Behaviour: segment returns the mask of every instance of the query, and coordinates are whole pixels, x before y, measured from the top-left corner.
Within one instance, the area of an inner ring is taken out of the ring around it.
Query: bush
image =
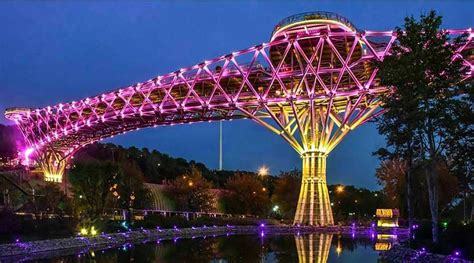
[[[17,217],[12,211],[8,210],[4,209],[6,210],[0,211],[0,234],[1,236],[8,235],[14,233],[18,233],[21,228],[20,222],[18,221]]]
[[[7,211],[2,211],[0,214],[0,242],[7,242],[5,243],[13,242],[17,239],[24,241],[31,241],[36,240],[69,237],[76,234],[76,230],[77,220],[70,218],[46,218],[33,220],[32,216],[20,216]]]
[[[466,225],[456,221],[451,221],[447,223],[446,227],[441,223],[439,227],[440,229],[439,241],[436,245],[431,242],[431,222],[426,221],[419,224],[420,226],[415,233],[416,239],[412,242],[412,246],[415,248],[427,247],[432,252],[445,255],[451,254],[456,250],[460,251],[464,258],[474,259],[474,222]]]

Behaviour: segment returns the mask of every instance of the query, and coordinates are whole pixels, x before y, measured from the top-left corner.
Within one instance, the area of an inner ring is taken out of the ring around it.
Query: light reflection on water
[[[378,262],[379,255],[375,248],[380,241],[365,237],[360,239],[334,234],[278,235],[238,235],[211,237],[198,237],[191,239],[165,240],[158,242],[151,242],[143,244],[127,245],[114,249],[90,252],[80,255],[41,260],[41,262],[171,262],[301,262]],[[391,245],[390,241],[384,240],[383,244]]]

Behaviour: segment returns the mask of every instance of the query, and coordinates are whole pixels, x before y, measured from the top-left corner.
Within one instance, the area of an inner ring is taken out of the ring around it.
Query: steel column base
[[[326,154],[319,152],[307,152],[302,155],[303,164],[302,171],[302,181],[297,209],[295,214],[294,223],[296,225],[330,226],[334,224],[333,217],[326,180]]]

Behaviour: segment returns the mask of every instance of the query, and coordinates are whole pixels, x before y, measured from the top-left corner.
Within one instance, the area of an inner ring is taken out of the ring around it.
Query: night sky
[[[407,1],[389,2],[382,1],[322,3],[309,2],[288,4],[268,2],[256,3],[242,2],[221,3],[217,1],[202,3],[178,3],[170,2],[159,4],[142,2],[138,3],[62,3],[53,1],[38,3],[0,3],[0,113],[0,123],[11,124],[2,116],[6,107],[39,107],[77,100],[145,80],[228,53],[268,41],[272,30],[279,20],[294,14],[310,11],[332,11],[346,17],[360,29],[375,30],[389,30],[402,23],[406,15],[426,13],[433,8],[444,16],[444,28],[465,28],[474,26],[474,3],[466,1],[455,3]],[[300,167],[299,157],[284,140],[249,120],[224,122],[224,169],[255,170],[265,163],[273,174]],[[126,146],[148,147],[171,155],[205,163],[209,168],[218,168],[218,122],[146,129],[120,136],[108,141]],[[384,139],[377,132],[374,124],[368,124],[357,129],[344,139],[331,154],[328,161],[328,183],[352,184],[373,189],[377,188],[374,173],[379,161],[370,154],[384,144]]]

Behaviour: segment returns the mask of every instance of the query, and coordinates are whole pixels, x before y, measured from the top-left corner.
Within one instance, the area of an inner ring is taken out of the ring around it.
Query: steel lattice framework
[[[271,41],[194,65],[168,74],[97,96],[38,109],[9,109],[5,115],[18,124],[28,144],[35,152],[47,180],[60,182],[68,161],[81,147],[108,137],[147,127],[209,121],[240,119],[251,119],[279,135],[293,147],[303,160],[303,178],[294,224],[333,225],[333,219],[326,182],[326,157],[350,131],[382,113],[379,95],[390,92],[390,88],[379,85],[374,62],[381,61],[388,53],[397,36],[393,31],[360,31],[346,19],[332,13],[315,12],[288,17],[277,25],[272,35]],[[473,33],[471,29],[463,30],[448,30],[452,36],[468,34],[467,42],[460,45],[455,59],[461,59],[470,70],[469,79],[473,71]]]

